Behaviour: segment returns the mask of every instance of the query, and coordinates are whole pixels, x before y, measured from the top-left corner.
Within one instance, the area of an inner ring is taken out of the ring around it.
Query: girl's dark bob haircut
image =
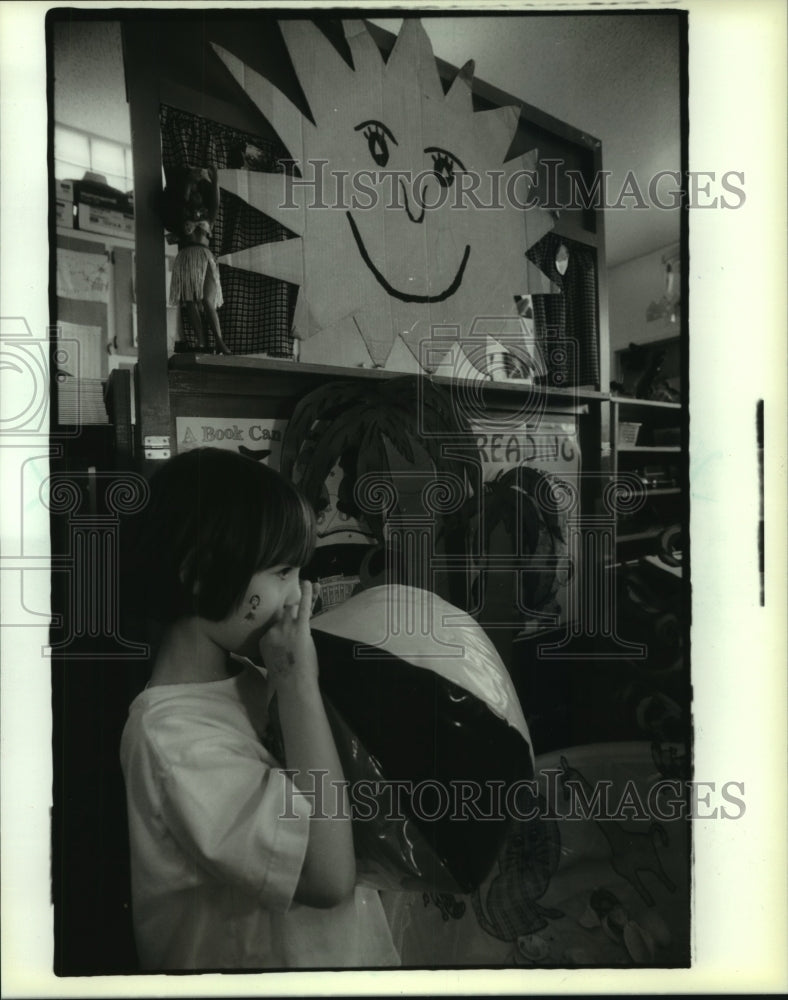
[[[143,518],[134,559],[143,591],[145,613],[164,624],[193,614],[214,621],[223,620],[238,606],[254,573],[278,565],[302,567],[311,560],[316,540],[315,515],[310,505],[293,484],[271,468],[232,451],[202,447],[175,456],[157,471],[150,482],[151,498]]]

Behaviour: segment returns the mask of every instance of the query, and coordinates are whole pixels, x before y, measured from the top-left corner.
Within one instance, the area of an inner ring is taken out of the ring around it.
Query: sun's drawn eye
[[[389,158],[388,140],[396,146],[397,142],[390,130],[380,122],[375,120],[369,120],[357,125],[354,130],[361,131],[367,140],[370,154],[377,165],[382,168],[387,165]]]
[[[464,171],[465,167],[459,159],[451,153],[438,147],[427,147],[424,153],[431,154],[434,166],[433,171],[441,186],[447,188],[453,184],[456,171],[458,168]]]

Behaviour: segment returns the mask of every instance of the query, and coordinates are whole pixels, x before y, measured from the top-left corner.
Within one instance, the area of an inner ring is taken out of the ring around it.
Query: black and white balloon
[[[506,793],[517,781],[533,777],[533,757],[528,729],[511,678],[484,630],[469,615],[434,594],[411,587],[386,585],[366,590],[313,619],[312,628],[320,666],[321,688],[351,794],[358,870],[368,884],[390,889],[470,892],[489,874],[508,829]]]

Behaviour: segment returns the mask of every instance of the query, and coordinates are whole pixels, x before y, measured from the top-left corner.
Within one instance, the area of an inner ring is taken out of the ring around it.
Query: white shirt
[[[133,920],[138,953],[143,969],[338,968],[396,966],[399,961],[377,891],[359,887],[346,902],[325,911],[292,902],[306,851],[311,803],[295,789],[261,741],[266,722],[266,687],[259,672],[250,667],[235,677],[222,681],[158,686],[146,689],[133,702],[121,742],[121,761],[126,782],[131,858]]]

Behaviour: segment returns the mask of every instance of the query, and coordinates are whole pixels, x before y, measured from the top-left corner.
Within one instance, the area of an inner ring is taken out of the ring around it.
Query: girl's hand
[[[260,640],[260,652],[275,684],[292,680],[307,679],[316,680],[318,672],[317,658],[309,624],[315,597],[312,582],[301,580],[301,598],[297,607],[287,607],[280,613]]]

